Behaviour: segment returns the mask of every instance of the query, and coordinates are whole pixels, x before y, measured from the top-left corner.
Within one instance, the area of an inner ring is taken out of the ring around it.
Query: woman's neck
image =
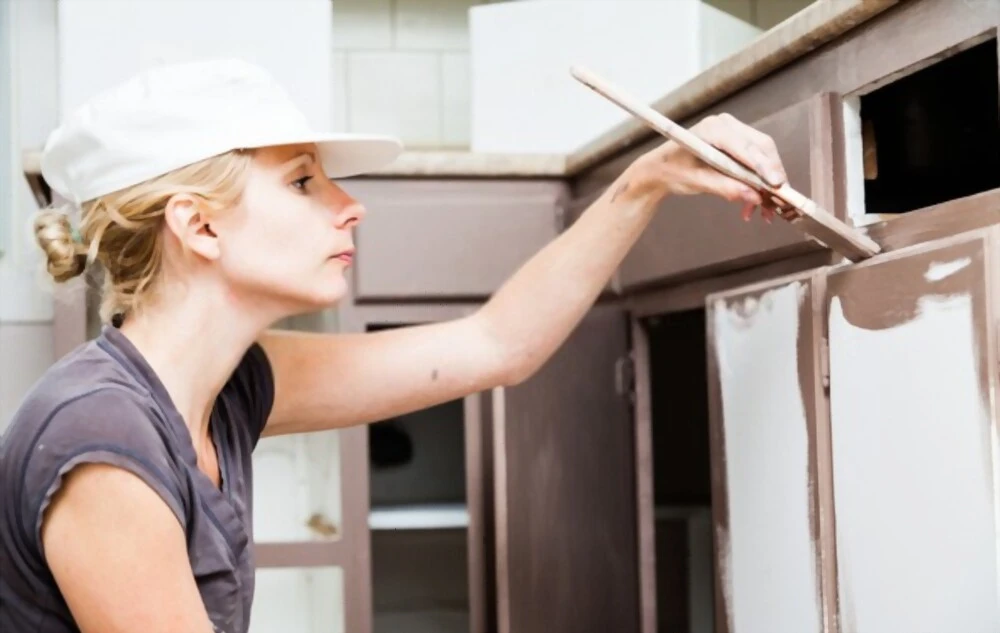
[[[209,418],[216,399],[246,351],[266,326],[275,321],[239,307],[238,302],[225,300],[226,293],[191,289],[182,295],[174,295],[169,301],[161,300],[126,318],[119,329],[139,351],[160,379],[191,432],[196,448],[207,439]]]

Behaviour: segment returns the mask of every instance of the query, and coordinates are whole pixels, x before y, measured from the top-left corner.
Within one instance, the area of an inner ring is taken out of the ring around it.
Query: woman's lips
[[[333,257],[347,264],[351,264],[353,260],[355,252],[354,250],[350,250],[338,254]]]

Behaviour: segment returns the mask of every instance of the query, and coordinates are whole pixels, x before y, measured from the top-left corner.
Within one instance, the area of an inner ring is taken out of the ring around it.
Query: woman
[[[16,412],[0,449],[0,484],[4,498],[0,525],[0,630],[9,631],[132,633],[246,631],[253,591],[251,452],[260,437],[364,424],[528,378],[550,357],[583,317],[665,196],[705,193],[742,203],[745,219],[763,202],[757,192],[714,172],[669,141],[636,159],[572,227],[523,265],[474,315],[456,321],[362,335],[308,334],[268,331],[278,319],[333,306],[347,291],[344,274],[353,257],[352,230],[365,216],[364,207],[330,180],[375,169],[395,158],[401,148],[390,138],[315,134],[267,73],[237,60],[177,64],[146,72],[90,100],[53,133],[44,151],[43,172],[53,189],[82,209],[78,229],[62,211],[47,210],[36,218],[37,237],[55,281],[69,280],[97,260],[106,278],[101,316],[112,325],[49,369]],[[779,185],[786,178],[771,139],[723,114],[702,121],[694,130]]]

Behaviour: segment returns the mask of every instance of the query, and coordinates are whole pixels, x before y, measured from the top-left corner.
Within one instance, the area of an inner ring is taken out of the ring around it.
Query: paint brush
[[[630,96],[589,70],[578,66],[573,66],[570,71],[574,78],[628,112],[655,131],[679,144],[716,170],[749,186],[773,200],[778,208],[778,215],[800,230],[808,238],[856,262],[873,256],[881,252],[880,246],[866,235],[851,228],[812,200],[795,190],[787,183],[777,187],[770,185],[754,171],[655,110]]]

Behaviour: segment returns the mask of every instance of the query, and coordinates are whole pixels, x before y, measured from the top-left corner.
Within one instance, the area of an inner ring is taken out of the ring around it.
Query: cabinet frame
[[[371,548],[371,532],[368,522],[370,512],[369,451],[367,424],[342,430],[342,503],[344,560],[345,626],[347,631],[369,632],[373,630],[374,605]],[[469,513],[469,524],[467,533],[470,624],[470,633],[486,633],[488,608],[487,577],[489,555],[485,538],[487,510],[483,501],[483,493],[489,484],[483,479],[489,474],[483,470],[483,459],[487,454],[482,444],[484,418],[482,414],[481,393],[464,397],[464,412],[467,508]],[[478,308],[478,304],[440,303],[369,305],[359,304],[346,297],[339,310],[340,331],[346,333],[364,333],[369,324],[382,323],[419,324],[455,320],[471,315]]]

